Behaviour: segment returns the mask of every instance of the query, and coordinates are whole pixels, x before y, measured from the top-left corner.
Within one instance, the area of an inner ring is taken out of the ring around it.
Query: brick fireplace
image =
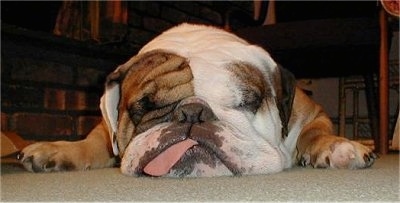
[[[111,52],[95,45],[77,42],[72,40],[10,26],[2,26],[2,83],[1,87],[2,95],[1,106],[2,104],[1,127],[3,131],[15,131],[26,139],[45,140],[57,140],[61,139],[76,140],[85,136],[93,126],[100,121],[99,100],[103,90],[103,84],[107,74],[130,57],[122,52]]]
[[[215,2],[202,1],[196,2],[177,1],[167,2],[130,1],[127,6],[128,16],[126,30],[122,30],[123,40],[104,45],[89,40],[85,41],[74,40],[39,31],[34,31],[30,25],[28,30],[19,26],[7,25],[5,15],[2,23],[1,70],[1,131],[14,131],[27,140],[78,140],[84,138],[87,134],[101,119],[101,114],[99,108],[99,101],[102,94],[105,77],[119,65],[127,60],[137,52],[139,48],[161,32],[181,22],[192,22],[223,26],[225,13],[230,9],[239,9],[248,13],[252,13],[252,2],[237,2],[233,1]],[[3,2],[2,10],[6,11],[8,4],[15,7],[34,8],[29,6],[30,2]],[[42,2],[39,6],[43,7],[46,3]],[[32,14],[37,15],[38,12]]]

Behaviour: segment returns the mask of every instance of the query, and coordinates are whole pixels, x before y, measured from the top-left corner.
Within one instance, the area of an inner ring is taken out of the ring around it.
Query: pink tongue
[[[183,141],[173,145],[161,153],[144,167],[144,172],[150,175],[155,176],[161,176],[167,174],[169,171],[183,155],[189,148],[193,146],[198,144],[197,142],[191,139],[187,139]]]

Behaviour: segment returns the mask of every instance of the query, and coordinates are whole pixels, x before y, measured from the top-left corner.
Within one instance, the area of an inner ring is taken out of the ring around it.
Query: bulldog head
[[[114,154],[121,157],[121,169],[124,174],[138,176],[142,175],[179,177],[188,176],[212,176],[269,173],[280,171],[290,159],[280,147],[281,140],[287,133],[287,126],[294,94],[294,79],[292,75],[279,67],[265,51],[244,41],[225,31],[210,27],[184,24],[164,33],[145,46],[139,53],[108,76],[105,93],[101,100],[101,107],[104,119],[107,123],[113,145]]]

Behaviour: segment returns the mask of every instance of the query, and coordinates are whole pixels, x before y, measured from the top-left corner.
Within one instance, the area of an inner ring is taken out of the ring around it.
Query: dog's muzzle
[[[160,124],[139,135],[129,144],[122,160],[121,167],[123,173],[130,175],[169,176],[179,177],[186,176],[207,176],[240,174],[235,164],[231,163],[227,158],[227,156],[221,148],[223,144],[224,138],[217,133],[222,130],[217,124],[218,120],[214,113],[206,102],[196,97],[191,97],[184,100],[178,105],[173,113],[173,121],[168,123]]]

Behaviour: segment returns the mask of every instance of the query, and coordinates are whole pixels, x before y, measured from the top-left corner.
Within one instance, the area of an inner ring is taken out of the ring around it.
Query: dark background
[[[302,20],[320,18],[343,17],[368,16],[376,15],[377,1],[299,1],[278,1],[276,5],[278,22],[285,22],[297,20]],[[16,25],[26,28],[39,31],[51,32],[54,27],[58,11],[63,1],[1,1],[1,14],[2,22],[9,24]],[[217,7],[223,3],[217,1],[213,3],[213,6]],[[227,8],[216,8],[222,12]]]
[[[15,1],[1,1],[1,17],[2,23],[4,23],[21,26],[22,27],[38,31],[52,32],[59,9],[63,1],[25,1],[21,2]]]

